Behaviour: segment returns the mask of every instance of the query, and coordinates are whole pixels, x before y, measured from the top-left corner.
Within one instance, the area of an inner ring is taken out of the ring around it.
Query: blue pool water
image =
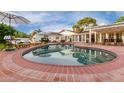
[[[23,56],[24,58],[35,62],[48,64],[65,65],[83,65],[94,64],[101,63],[113,60],[113,59],[117,57],[116,56],[115,54],[109,51],[99,49],[91,48],[82,48],[71,45],[48,45],[40,48],[38,48],[27,53]]]

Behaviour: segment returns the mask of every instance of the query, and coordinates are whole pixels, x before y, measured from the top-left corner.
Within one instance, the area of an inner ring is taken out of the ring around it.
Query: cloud
[[[116,13],[115,11],[116,15],[120,16],[124,16],[124,11],[116,11]]]
[[[44,32],[58,32],[62,30],[63,29],[67,29],[72,30],[72,29],[71,25],[61,24],[59,24],[55,23],[57,24],[46,25],[39,28]],[[31,28],[28,32],[29,33],[33,32],[35,29]],[[37,29],[38,29],[38,28],[37,27]]]
[[[99,25],[103,25],[110,24],[110,21],[105,18],[100,14],[97,12],[75,12],[71,14],[70,15],[71,20],[74,24],[75,23],[79,20],[85,17],[91,17],[96,19],[97,21],[98,26]],[[108,11],[107,14],[110,14]]]
[[[63,24],[62,21],[66,19],[63,13],[57,12],[36,12],[38,13],[34,12],[15,12],[18,14],[30,20],[31,22],[31,24],[27,26],[30,27],[29,31],[27,32],[31,32],[35,29],[34,28],[38,29],[38,27],[42,29],[41,30],[45,31],[46,32],[52,31],[55,32],[60,31],[62,29],[71,29],[71,26],[64,22]]]
[[[111,23],[110,22],[109,20],[97,17],[96,16],[97,24],[101,26],[103,25],[107,25]]]
[[[31,12],[27,11],[29,12],[14,12],[17,14],[26,18],[32,22],[33,23],[39,23],[43,21],[46,16],[48,16],[48,13],[39,13]]]
[[[46,32],[58,32],[62,30],[63,29],[70,29],[71,31],[71,26],[63,24],[52,24],[47,26],[41,27],[41,31],[42,30]]]
[[[55,21],[58,21],[62,19],[62,16],[57,15],[60,13],[56,14],[58,13],[48,12],[38,12],[40,11],[36,12],[38,11],[33,12],[35,11],[31,12],[27,11],[28,12],[13,12],[24,17],[31,21],[32,24],[37,23],[44,23],[42,24]]]
[[[23,11],[19,12],[13,12],[24,17],[30,20],[31,22],[32,23],[26,26],[24,26],[28,28],[28,32],[31,32],[32,30],[40,28],[42,30],[46,32],[48,32],[52,31],[57,32],[63,29],[71,29],[71,28],[78,20],[83,18],[87,16],[95,18],[97,20],[97,24],[100,25],[106,25],[111,23],[110,19],[109,21],[107,17],[108,16],[112,17],[111,16],[113,12],[94,12],[96,11],[92,12],[83,12],[79,11],[75,12],[74,11],[70,12],[69,11],[65,12],[64,11],[58,12],[42,12],[38,11],[32,12],[27,11],[25,12],[26,11]],[[124,13],[124,12],[117,12],[116,15],[123,15]],[[19,27],[21,26],[17,26],[17,28]]]

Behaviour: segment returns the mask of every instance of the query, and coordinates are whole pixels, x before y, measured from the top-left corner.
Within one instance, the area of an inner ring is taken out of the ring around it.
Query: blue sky
[[[44,10],[44,12],[40,11],[14,11],[12,12],[16,14],[24,17],[31,21],[31,23],[29,24],[22,24],[14,25],[12,26],[19,30],[23,32],[29,33],[33,31],[35,29],[39,29],[39,27],[42,31],[47,32],[54,31],[52,32],[57,32],[63,29],[73,29],[71,28],[78,20],[83,18],[86,17],[86,16],[95,18],[97,20],[97,24],[100,25],[104,25],[111,24],[120,16],[124,15],[124,12],[122,11],[91,11],[93,12],[89,11],[53,11],[55,12],[49,11],[45,12]]]

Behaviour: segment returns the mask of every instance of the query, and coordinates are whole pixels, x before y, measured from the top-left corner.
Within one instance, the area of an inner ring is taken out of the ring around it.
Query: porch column
[[[89,43],[91,43],[91,28],[89,31]]]
[[[86,34],[84,34],[84,41],[86,44]]]
[[[78,35],[76,35],[76,42],[78,42]]]
[[[114,33],[114,43],[116,43],[116,33]]]
[[[122,37],[123,43],[124,45],[124,32],[122,32]]]
[[[77,36],[78,38],[78,43],[79,41],[79,35]]]
[[[108,37],[108,33],[106,33],[106,39],[110,39]]]
[[[102,43],[102,34],[100,32],[99,37],[99,42]]]

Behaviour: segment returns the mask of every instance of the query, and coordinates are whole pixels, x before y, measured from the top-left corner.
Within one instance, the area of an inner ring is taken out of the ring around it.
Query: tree
[[[96,26],[97,24],[96,23],[96,19],[94,18],[88,17],[84,17],[84,18],[80,20],[77,22],[78,26],[83,27],[81,26],[86,27],[91,25],[92,26]]]
[[[77,25],[73,25],[73,27],[72,27],[74,32],[78,32],[78,33],[82,32],[82,28],[81,30],[80,27],[76,24]]]
[[[83,27],[80,27],[80,32],[81,32],[85,29]]]
[[[18,31],[14,28],[11,26],[9,26],[3,23],[1,23],[0,26],[0,41],[2,42],[6,41],[4,40],[4,36],[8,35],[15,36],[17,39],[17,37],[24,38],[29,36],[26,34],[26,33]]]
[[[14,34],[17,39],[17,37],[20,38],[28,38],[30,36],[25,33],[24,32],[16,31]]]
[[[14,28],[3,23],[1,23],[0,26],[0,41],[4,41],[4,36],[9,35],[13,36],[16,31]]]
[[[84,17],[84,18],[78,21],[77,22],[75,25],[74,24],[72,28],[74,29],[75,28],[79,28],[78,31],[75,32],[82,32],[83,31],[85,27],[92,26],[96,26],[97,24],[96,23],[96,19],[91,17]]]
[[[72,26],[73,30],[74,28],[78,28],[80,27],[76,24]]]
[[[115,23],[124,22],[124,16],[120,16],[115,22]]]

